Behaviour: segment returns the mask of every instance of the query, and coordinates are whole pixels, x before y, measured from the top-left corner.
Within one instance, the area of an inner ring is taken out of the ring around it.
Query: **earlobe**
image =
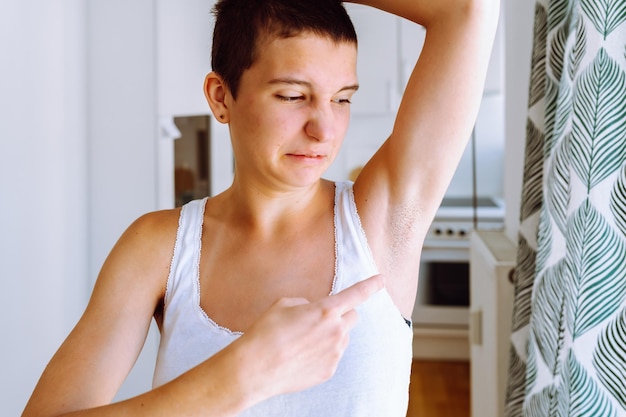
[[[229,110],[225,100],[227,92],[227,88],[222,78],[216,72],[211,72],[205,77],[204,88],[204,93],[214,117],[221,123],[229,123]]]

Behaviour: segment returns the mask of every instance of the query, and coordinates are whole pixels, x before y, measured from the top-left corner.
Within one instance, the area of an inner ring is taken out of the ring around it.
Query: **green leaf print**
[[[507,385],[507,390],[506,394],[507,402],[514,402],[518,404],[522,403],[525,396],[526,376],[526,368],[525,364],[518,355],[516,349],[511,346],[509,349],[509,360],[510,366],[508,370],[508,378],[509,382]]]
[[[523,417],[548,417],[553,395],[554,395],[554,386],[551,385],[544,388],[540,391],[527,398],[524,404]]]
[[[579,70],[582,59],[585,55],[587,38],[585,26],[582,17],[579,15],[576,21],[576,41],[569,57],[569,72],[570,80],[574,80]]]
[[[514,346],[511,352],[505,417],[626,417],[626,0],[536,0],[535,5],[535,20],[529,95],[529,109],[520,230],[517,258],[513,326],[515,331],[528,326],[526,361],[522,361]],[[528,243],[536,236],[536,247]],[[525,397],[520,403],[523,388]],[[536,227],[536,235],[530,229]]]
[[[564,311],[565,299],[563,289],[566,266],[563,260],[555,265],[546,269],[537,279],[539,283],[535,286],[532,306],[533,310],[533,318],[531,322],[531,329],[540,355],[549,370],[554,374],[558,373],[558,358],[561,347],[564,319]]]
[[[591,21],[599,33],[606,39],[608,35],[625,21],[626,21],[626,3],[622,0],[581,0],[580,4],[582,9]]]
[[[568,391],[561,389],[555,384],[550,384],[537,393],[531,395],[524,404],[524,417],[568,417],[567,411],[568,405],[568,401],[567,397]]]
[[[546,63],[546,49],[548,32],[547,25],[547,14],[545,9],[541,4],[537,3],[535,9],[535,16],[533,46],[533,51],[531,63],[531,76],[529,96],[529,107],[531,107],[540,101],[544,97],[545,91]]]
[[[558,26],[563,25],[568,15],[569,7],[569,0],[553,0],[548,2],[548,32],[550,32]]]
[[[568,128],[570,124],[569,122],[572,116],[573,102],[573,94],[571,86],[571,82],[568,78],[563,77],[558,88],[557,102],[556,103],[555,120],[553,126],[554,130],[552,134],[555,142],[561,141],[569,132]]]
[[[593,363],[598,379],[625,411],[626,409],[626,389],[625,385],[626,377],[626,309],[622,309],[618,316],[600,333],[593,356]]]
[[[556,80],[562,80],[563,69],[566,61],[565,57],[568,37],[568,27],[562,24],[554,33],[551,40],[550,45],[549,60],[552,77]]]
[[[587,185],[588,191],[622,166],[626,156],[626,94],[626,76],[617,63],[610,58],[604,49],[601,49],[593,62],[581,75],[577,82],[574,100],[574,115],[572,134],[572,165],[583,183]]]
[[[554,230],[547,205],[542,208],[540,215],[540,219],[538,227],[538,244],[537,253],[535,261],[536,264],[535,271],[542,271],[545,267],[549,258],[552,253],[553,233],[558,233],[558,230]]]
[[[569,350],[567,361],[568,374],[569,374],[567,386],[570,392],[570,403],[568,415],[575,416],[610,417],[616,416],[616,411],[613,407],[612,403],[598,384],[596,380],[589,376],[588,372],[577,360],[572,350]]]
[[[524,238],[520,236],[518,246],[515,288],[515,297],[513,309],[512,331],[516,331],[529,324],[531,313],[531,296],[535,274],[535,252]]]
[[[525,219],[531,216],[541,208],[543,192],[543,136],[530,119],[527,119],[527,144],[525,154],[523,181],[522,198],[524,203],[521,208],[521,218]]]
[[[568,224],[567,245],[567,262],[571,269],[572,279],[570,294],[571,300],[568,304],[568,317],[572,322],[567,324],[572,330],[572,336],[574,340],[612,315],[622,304],[626,297],[626,247],[623,240],[618,236],[598,211],[592,205],[588,198],[572,215]]]
[[[555,148],[552,156],[550,160],[547,176],[547,183],[546,204],[553,220],[563,236],[566,232],[567,217],[567,208],[569,204],[571,184],[570,183],[570,167],[569,136],[566,136]]]
[[[615,224],[623,237],[626,237],[626,165],[622,166],[620,175],[613,188],[609,205],[614,218]]]
[[[548,159],[550,156],[555,143],[557,142],[563,127],[562,119],[564,121],[563,112],[563,97],[568,95],[559,94],[559,83],[550,77],[546,77],[545,106],[544,130],[543,134],[544,138],[543,151],[544,155],[544,159]],[[568,108],[572,106],[565,106]]]
[[[532,341],[529,345],[527,354],[526,369],[526,394],[529,394],[537,379],[538,370],[537,353],[536,344],[532,332],[529,337],[529,342]]]

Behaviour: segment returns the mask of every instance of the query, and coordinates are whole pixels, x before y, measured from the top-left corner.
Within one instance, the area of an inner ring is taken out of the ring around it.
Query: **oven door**
[[[458,242],[452,244],[438,245],[426,245],[422,251],[419,275],[419,282],[415,305],[412,317],[413,324],[417,327],[432,327],[443,328],[447,327],[468,328],[469,299],[469,248],[463,244],[453,244]]]

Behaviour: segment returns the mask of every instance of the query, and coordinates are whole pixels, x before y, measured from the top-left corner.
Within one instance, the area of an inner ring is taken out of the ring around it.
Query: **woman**
[[[412,334],[409,322],[417,288],[419,257],[423,240],[463,151],[478,110],[498,13],[498,0],[374,0],[362,2],[421,24],[427,31],[425,44],[405,91],[391,135],[363,169],[355,182],[331,183],[321,177],[338,152],[349,124],[351,98],[358,88],[356,72],[356,34],[342,4],[334,0],[222,0],[217,3],[212,62],[213,70],[205,79],[205,96],[217,121],[228,123],[236,162],[232,187],[212,198],[191,202],[183,208],[147,214],[128,228],[104,264],[87,310],[42,376],[24,415],[52,416],[74,411],[76,415],[114,415],[381,416],[405,416],[407,407]],[[140,352],[152,316],[162,331],[155,373],[154,390],[121,403],[108,405]],[[254,340],[260,348],[258,357],[249,357]],[[381,291],[381,278],[365,279],[380,272],[386,277]],[[355,325],[353,307],[360,317]]]

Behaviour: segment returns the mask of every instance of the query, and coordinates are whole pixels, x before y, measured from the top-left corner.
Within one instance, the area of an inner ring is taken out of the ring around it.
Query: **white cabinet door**
[[[471,393],[471,417],[499,417],[505,415],[504,411],[509,360],[512,313],[514,298],[514,288],[508,276],[516,264],[516,247],[502,231],[479,230],[472,233],[470,247],[470,333]]]
[[[494,95],[503,93],[503,82],[504,62],[503,43],[504,21],[501,17],[496,34],[489,64],[485,86],[484,93],[486,95]]]
[[[355,94],[351,108],[353,114],[367,115],[378,114],[387,114],[396,110],[399,101],[398,86],[398,19],[393,15],[367,6],[348,4],[346,8],[351,17],[358,37],[359,47],[357,66],[357,74],[360,86],[359,91]]]
[[[400,82],[398,86],[400,92],[403,93],[410,76],[421,52],[425,38],[426,32],[425,28],[415,23],[405,19],[399,18],[399,34],[398,45],[400,53],[399,59],[400,61]]]

